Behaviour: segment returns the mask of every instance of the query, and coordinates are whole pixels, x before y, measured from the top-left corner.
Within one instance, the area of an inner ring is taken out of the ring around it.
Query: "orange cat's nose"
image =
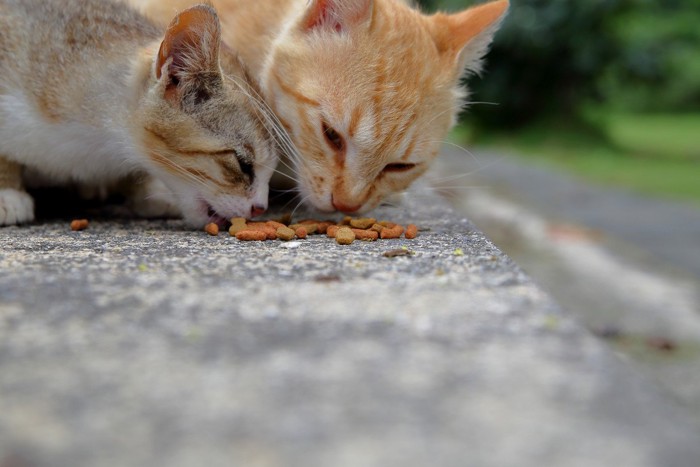
[[[343,202],[336,200],[334,196],[332,199],[332,203],[335,209],[344,213],[353,213],[358,211],[363,205],[350,205]]]

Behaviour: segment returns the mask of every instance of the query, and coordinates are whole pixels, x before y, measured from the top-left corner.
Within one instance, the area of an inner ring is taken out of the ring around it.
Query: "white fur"
[[[129,204],[133,212],[138,216],[146,218],[161,217],[178,217],[182,215],[180,208],[174,203],[172,192],[162,181],[152,177],[148,177],[145,182],[137,186],[135,192],[130,195]]]
[[[17,224],[22,223],[34,221],[34,207],[32,197],[25,192],[13,189],[2,189],[0,192],[0,226]]]
[[[77,122],[61,123],[51,123],[37,111],[29,100],[23,96],[8,94],[0,97],[0,154],[9,159],[30,167],[42,175],[54,180],[102,183],[116,180],[131,172],[138,163],[136,152],[126,130],[115,124],[102,128],[97,128]]]

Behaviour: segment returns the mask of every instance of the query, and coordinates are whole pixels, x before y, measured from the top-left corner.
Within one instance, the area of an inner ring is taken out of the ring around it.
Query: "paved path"
[[[675,402],[579,326],[468,221],[462,220],[437,197],[409,196],[403,208],[380,209],[377,216],[431,228],[414,241],[399,240],[341,247],[319,236],[292,246],[283,243],[243,244],[228,237],[183,231],[177,222],[95,221],[86,232],[72,233],[62,221],[0,231],[0,467],[203,466],[499,466],[698,466],[700,430]],[[416,252],[414,257],[386,259],[380,253],[403,245]]]
[[[618,238],[645,251],[654,258],[658,268],[666,266],[692,273],[700,282],[700,207],[648,197],[626,191],[607,188],[588,183],[559,171],[555,171],[489,150],[474,149],[475,160],[454,148],[447,148],[447,153],[443,159],[460,160],[459,166],[462,171],[472,172],[474,184],[486,183],[491,190],[499,191],[527,206],[534,207],[546,218],[580,224]],[[698,173],[698,183],[700,183],[700,167]]]
[[[555,299],[590,329],[609,338],[612,345],[682,403],[688,412],[700,421],[700,209],[689,205],[653,199],[623,191],[594,185],[553,169],[526,163],[523,159],[481,149],[474,149],[471,156],[452,148],[446,148],[436,178],[452,188],[451,198],[457,207],[467,215],[553,295]],[[657,345],[668,341],[674,350],[666,351]]]

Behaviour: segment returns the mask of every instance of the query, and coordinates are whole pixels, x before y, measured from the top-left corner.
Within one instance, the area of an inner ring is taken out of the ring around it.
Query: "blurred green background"
[[[496,146],[540,162],[565,168],[595,182],[624,187],[643,193],[700,204],[700,0],[511,0],[511,8],[487,58],[485,71],[481,77],[471,77],[472,100],[486,103],[471,105],[452,137],[460,144]],[[469,0],[419,0],[424,11],[457,11],[476,3]]]

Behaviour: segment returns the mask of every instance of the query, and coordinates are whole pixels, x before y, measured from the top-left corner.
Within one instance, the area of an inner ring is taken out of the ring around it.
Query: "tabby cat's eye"
[[[345,142],[342,136],[334,129],[324,122],[322,122],[322,130],[325,138],[330,147],[339,152],[344,151],[345,147]]]
[[[242,160],[238,160],[241,172],[246,175],[252,178],[253,176],[254,169],[252,164],[244,161]]]
[[[401,172],[405,172],[414,168],[417,165],[413,163],[392,163],[385,166],[383,170],[385,172],[395,172],[393,173]]]

